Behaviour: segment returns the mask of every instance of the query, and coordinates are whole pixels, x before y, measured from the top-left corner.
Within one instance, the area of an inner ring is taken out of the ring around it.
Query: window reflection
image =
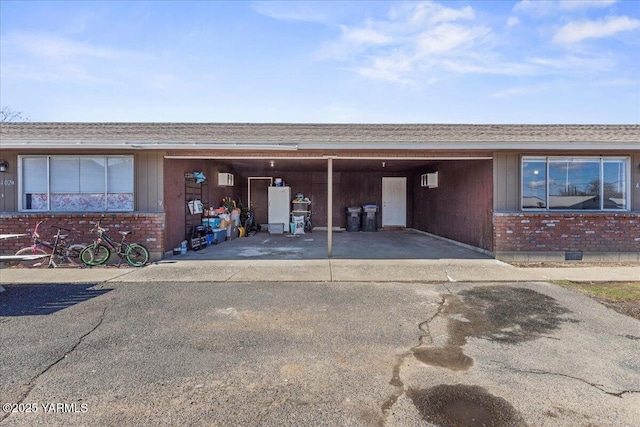
[[[600,162],[596,160],[569,160],[555,161],[549,161],[549,209],[591,210],[600,208]]]
[[[546,160],[532,160],[523,162],[523,188],[522,190],[523,198],[522,202],[523,208],[546,208],[546,190],[547,186],[546,179]]]
[[[627,191],[626,186],[626,178],[627,174],[626,167],[626,162],[619,160],[614,161],[605,161],[603,164],[603,178],[604,209],[627,209],[626,195]]]
[[[607,210],[628,209],[629,176],[628,159],[616,158],[523,158],[522,165],[522,209],[578,210]]]

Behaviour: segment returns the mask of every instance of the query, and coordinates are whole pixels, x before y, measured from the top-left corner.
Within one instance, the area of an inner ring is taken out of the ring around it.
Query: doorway
[[[268,177],[248,177],[248,199],[249,207],[253,208],[254,212],[254,220],[256,224],[264,224],[268,223],[268,189],[272,184],[274,178]]]
[[[382,226],[402,227],[406,227],[406,193],[407,177],[382,177]]]

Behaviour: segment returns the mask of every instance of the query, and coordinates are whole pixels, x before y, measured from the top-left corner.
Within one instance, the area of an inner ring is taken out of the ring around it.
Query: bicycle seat
[[[66,239],[68,236],[69,235],[64,234],[66,235],[59,235],[59,239],[62,240]]]
[[[126,236],[132,233],[130,232],[132,231],[119,231],[119,232],[122,236]]]

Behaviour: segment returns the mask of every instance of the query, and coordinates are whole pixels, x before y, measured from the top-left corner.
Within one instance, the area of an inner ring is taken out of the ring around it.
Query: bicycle
[[[122,235],[120,243],[116,241],[108,235],[105,229],[100,225],[101,221],[97,221],[96,226],[90,231],[96,231],[98,235],[95,241],[86,247],[80,254],[80,258],[83,263],[88,266],[96,266],[104,264],[110,259],[113,250],[118,255],[119,260],[117,265],[119,268],[124,258],[132,267],[141,267],[148,263],[150,258],[149,252],[147,248],[141,244],[137,243],[128,243],[125,238],[133,232],[129,231],[118,231]]]
[[[72,232],[72,230],[58,226],[50,226],[57,230],[52,243],[41,239],[37,229],[45,222],[44,220],[37,223],[31,235],[32,245],[28,247],[18,250],[15,255],[25,257],[19,261],[19,265],[26,268],[35,268],[47,265],[48,268],[54,268],[59,266],[60,264],[67,263],[74,266],[81,266],[80,254],[86,245],[78,244],[69,244],[67,240],[68,235],[61,233],[64,231]]]
[[[245,236],[255,235],[258,231],[258,227],[256,223],[255,222],[255,217],[253,208],[250,208],[247,212],[247,217],[244,223]]]
[[[304,231],[307,232],[312,233],[313,229],[313,226],[311,220],[311,213],[307,213],[305,217],[304,227]]]

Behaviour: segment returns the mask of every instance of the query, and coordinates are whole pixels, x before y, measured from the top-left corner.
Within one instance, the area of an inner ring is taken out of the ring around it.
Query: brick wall
[[[495,213],[493,218],[494,226],[494,244],[495,252],[516,252],[520,251],[539,252],[552,252],[556,251],[569,252],[640,252],[640,213]]]
[[[49,226],[56,225],[76,231],[78,233],[69,233],[69,239],[76,243],[91,243],[95,237],[90,231],[96,220],[102,219],[102,225],[114,239],[119,239],[118,230],[129,230],[133,233],[128,237],[128,241],[141,243],[148,248],[153,261],[161,259],[165,251],[164,243],[165,215],[161,213],[137,213],[89,214],[73,213],[66,214],[60,213],[39,213],[2,213],[0,217],[0,234],[12,234],[31,233],[38,221],[47,220],[40,226],[39,233],[44,240],[50,240],[56,231]],[[0,240],[0,253],[5,255],[14,254],[17,250],[30,245],[30,235],[20,238]]]

